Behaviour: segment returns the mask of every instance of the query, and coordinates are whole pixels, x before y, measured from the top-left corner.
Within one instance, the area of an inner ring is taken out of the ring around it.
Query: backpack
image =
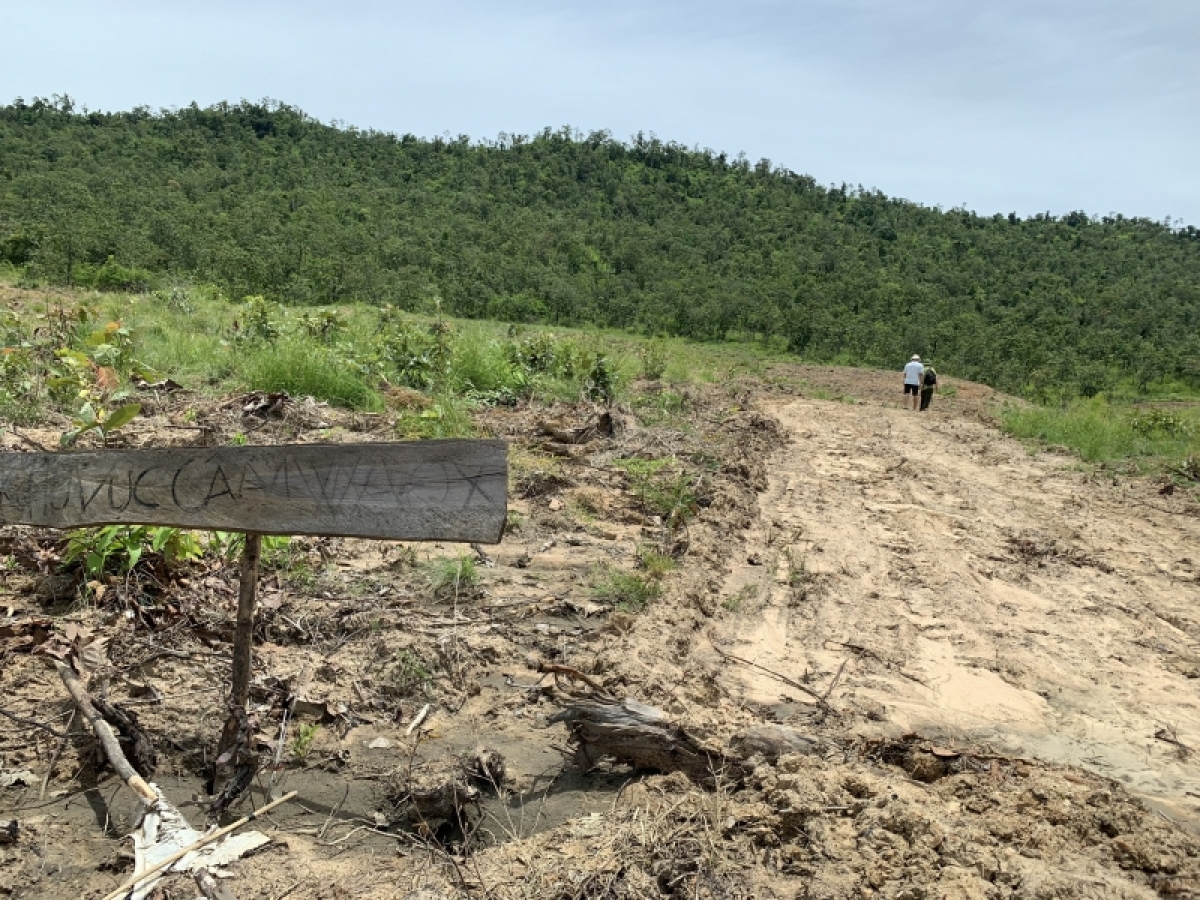
[[[936,385],[937,381],[937,374],[932,367],[927,367],[924,374],[924,379],[923,383],[925,387],[932,387]]]

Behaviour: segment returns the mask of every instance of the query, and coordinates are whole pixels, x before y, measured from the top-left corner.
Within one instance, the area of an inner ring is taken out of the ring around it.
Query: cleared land
[[[963,382],[924,416],[900,410],[893,374],[778,365],[713,386],[636,385],[635,402],[605,420],[592,404],[498,406],[475,414],[481,430],[511,442],[510,524],[499,548],[302,538],[268,552],[253,699],[264,767],[250,793],[256,804],[274,787],[301,793],[265,825],[273,844],[231,867],[238,898],[445,897],[1147,897],[1200,892],[1200,771],[1189,748],[1200,746],[1194,687],[1200,671],[1197,563],[1200,511],[1192,492],[1097,472],[1064,455],[1034,455],[995,429],[990,390]],[[104,640],[109,698],[136,712],[160,755],[155,780],[198,825],[205,777],[222,718],[237,569],[216,551],[171,572],[145,568],[88,586],[53,563],[64,549],[56,535],[11,528],[1,538],[9,560],[0,601],[0,695],[17,721],[0,721],[0,819],[20,822],[18,841],[0,845],[0,894],[16,897],[100,896],[123,880],[134,804],[94,761],[94,740],[76,723],[65,742],[30,722],[68,729],[69,701],[33,647],[72,625]],[[585,680],[535,671],[546,663],[577,670],[606,692],[655,705],[702,744],[724,751],[749,727],[781,723],[813,738],[813,753],[759,760],[706,786],[609,763],[588,774],[576,769],[557,711],[597,691]],[[392,414],[348,413],[297,398],[270,408],[244,399],[160,395],[122,439],[131,446],[249,443],[389,440]],[[505,757],[503,790],[484,784],[467,810],[469,834],[412,810],[418,787],[450,778],[481,745]],[[4,434],[6,453],[57,441],[56,428]],[[194,896],[190,879],[164,881],[163,896]]]

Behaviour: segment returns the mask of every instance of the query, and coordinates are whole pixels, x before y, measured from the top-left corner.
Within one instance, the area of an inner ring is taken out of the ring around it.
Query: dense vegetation
[[[429,140],[322,125],[287,105],[242,104],[159,112],[79,113],[67,98],[0,107],[0,265],[12,265],[23,279],[112,289],[167,288],[178,282],[214,283],[231,299],[256,294],[284,303],[331,304],[355,300],[469,317],[629,328],[706,340],[749,335],[811,359],[897,366],[913,351],[934,357],[942,370],[1027,394],[1096,393],[1120,386],[1138,392],[1200,386],[1200,232],[1142,219],[996,215],[931,209],[870,190],[823,186],[787,170],[639,136],[626,145],[605,133],[580,135],[564,130],[473,143],[468,137]]]

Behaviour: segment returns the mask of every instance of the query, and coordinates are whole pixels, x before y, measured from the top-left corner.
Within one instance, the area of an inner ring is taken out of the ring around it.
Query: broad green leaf
[[[106,432],[110,432],[120,428],[129,422],[141,411],[141,407],[140,403],[132,403],[121,407],[111,413],[104,424],[103,429]]]

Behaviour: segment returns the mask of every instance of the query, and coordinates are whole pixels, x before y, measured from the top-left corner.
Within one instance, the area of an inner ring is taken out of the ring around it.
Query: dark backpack
[[[936,385],[937,381],[937,373],[931,368],[926,368],[924,375],[924,387],[932,387]]]

